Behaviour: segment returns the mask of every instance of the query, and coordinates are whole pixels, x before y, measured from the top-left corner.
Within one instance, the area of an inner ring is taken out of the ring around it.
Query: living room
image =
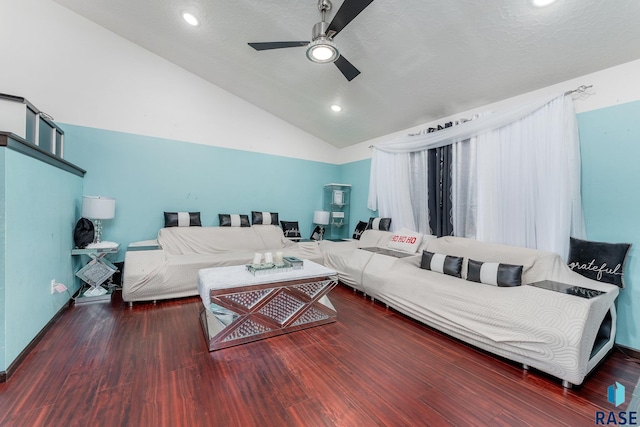
[[[634,161],[638,153],[640,90],[636,81],[640,71],[640,60],[627,61],[608,68],[575,76],[535,90],[522,89],[518,95],[416,125],[339,148],[311,134],[107,30],[50,0],[1,1],[5,22],[0,30],[3,48],[0,92],[23,97],[53,117],[65,133],[64,159],[87,171],[83,178],[69,175],[3,148],[2,217],[5,222],[0,238],[5,250],[0,261],[0,325],[0,372],[10,371],[13,363],[66,304],[65,294],[51,295],[48,288],[52,279],[67,285],[72,293],[81,285],[74,275],[81,262],[68,254],[73,246],[73,228],[80,215],[82,195],[104,195],[117,199],[116,218],[104,222],[104,238],[126,247],[131,242],[155,238],[163,222],[162,211],[201,211],[203,225],[216,226],[219,213],[248,213],[254,210],[279,212],[282,220],[298,221],[304,238],[311,233],[313,212],[321,207],[322,185],[335,181],[352,184],[352,224],[376,215],[367,208],[371,151],[369,145],[483,111],[508,109],[538,97],[574,89],[584,84],[593,87],[584,94],[573,96],[580,132],[582,172],[582,195],[588,239],[599,241],[633,243],[625,270],[626,286],[618,297],[617,345],[640,352],[639,310],[640,282],[635,247],[640,244],[636,216],[640,202],[635,196],[635,183],[640,177]],[[123,261],[125,251],[121,249],[115,260]]]

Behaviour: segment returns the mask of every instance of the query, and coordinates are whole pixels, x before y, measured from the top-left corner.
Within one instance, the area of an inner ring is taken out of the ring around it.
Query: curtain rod
[[[587,85],[589,86],[584,85],[581,85],[576,88],[577,89],[567,91],[566,90],[565,95],[568,95],[574,93],[582,93],[586,91],[588,89],[593,87],[593,85]]]
[[[567,95],[575,93],[583,93],[588,89],[592,88],[594,86],[592,85],[580,85],[575,89],[567,91],[563,94]],[[463,121],[468,121],[468,119],[460,119],[460,121],[465,122]],[[409,134],[409,136],[419,135],[420,133],[416,134]],[[368,146],[369,149],[373,148],[373,144]]]

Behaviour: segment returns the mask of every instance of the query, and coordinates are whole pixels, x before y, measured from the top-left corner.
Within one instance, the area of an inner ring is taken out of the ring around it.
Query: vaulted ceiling
[[[636,0],[559,0],[545,8],[533,7],[530,0],[375,0],[335,37],[339,50],[361,73],[349,83],[334,64],[314,64],[305,57],[305,46],[257,52],[247,42],[311,40],[311,28],[321,17],[316,0],[288,0],[268,1],[246,0],[53,0],[81,15],[337,147],[347,146],[640,58],[640,2]],[[190,27],[181,17],[183,11],[190,11],[201,21],[198,27]],[[331,20],[344,1],[335,0],[327,20]],[[330,110],[331,104],[339,104],[344,109],[339,114]]]

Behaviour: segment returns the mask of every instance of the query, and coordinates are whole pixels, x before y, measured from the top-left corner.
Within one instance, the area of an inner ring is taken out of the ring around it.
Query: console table
[[[200,313],[200,320],[209,351],[221,349],[336,321],[337,314],[327,295],[338,283],[337,272],[310,261],[304,260],[302,269],[257,276],[252,275],[244,266],[236,266],[201,269],[198,274],[198,289],[204,305]]]

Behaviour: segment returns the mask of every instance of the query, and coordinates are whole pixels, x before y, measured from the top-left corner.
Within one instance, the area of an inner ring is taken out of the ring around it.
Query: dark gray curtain
[[[433,234],[439,237],[453,234],[452,209],[452,148],[450,145],[434,149],[428,150],[428,189],[429,225]]]

